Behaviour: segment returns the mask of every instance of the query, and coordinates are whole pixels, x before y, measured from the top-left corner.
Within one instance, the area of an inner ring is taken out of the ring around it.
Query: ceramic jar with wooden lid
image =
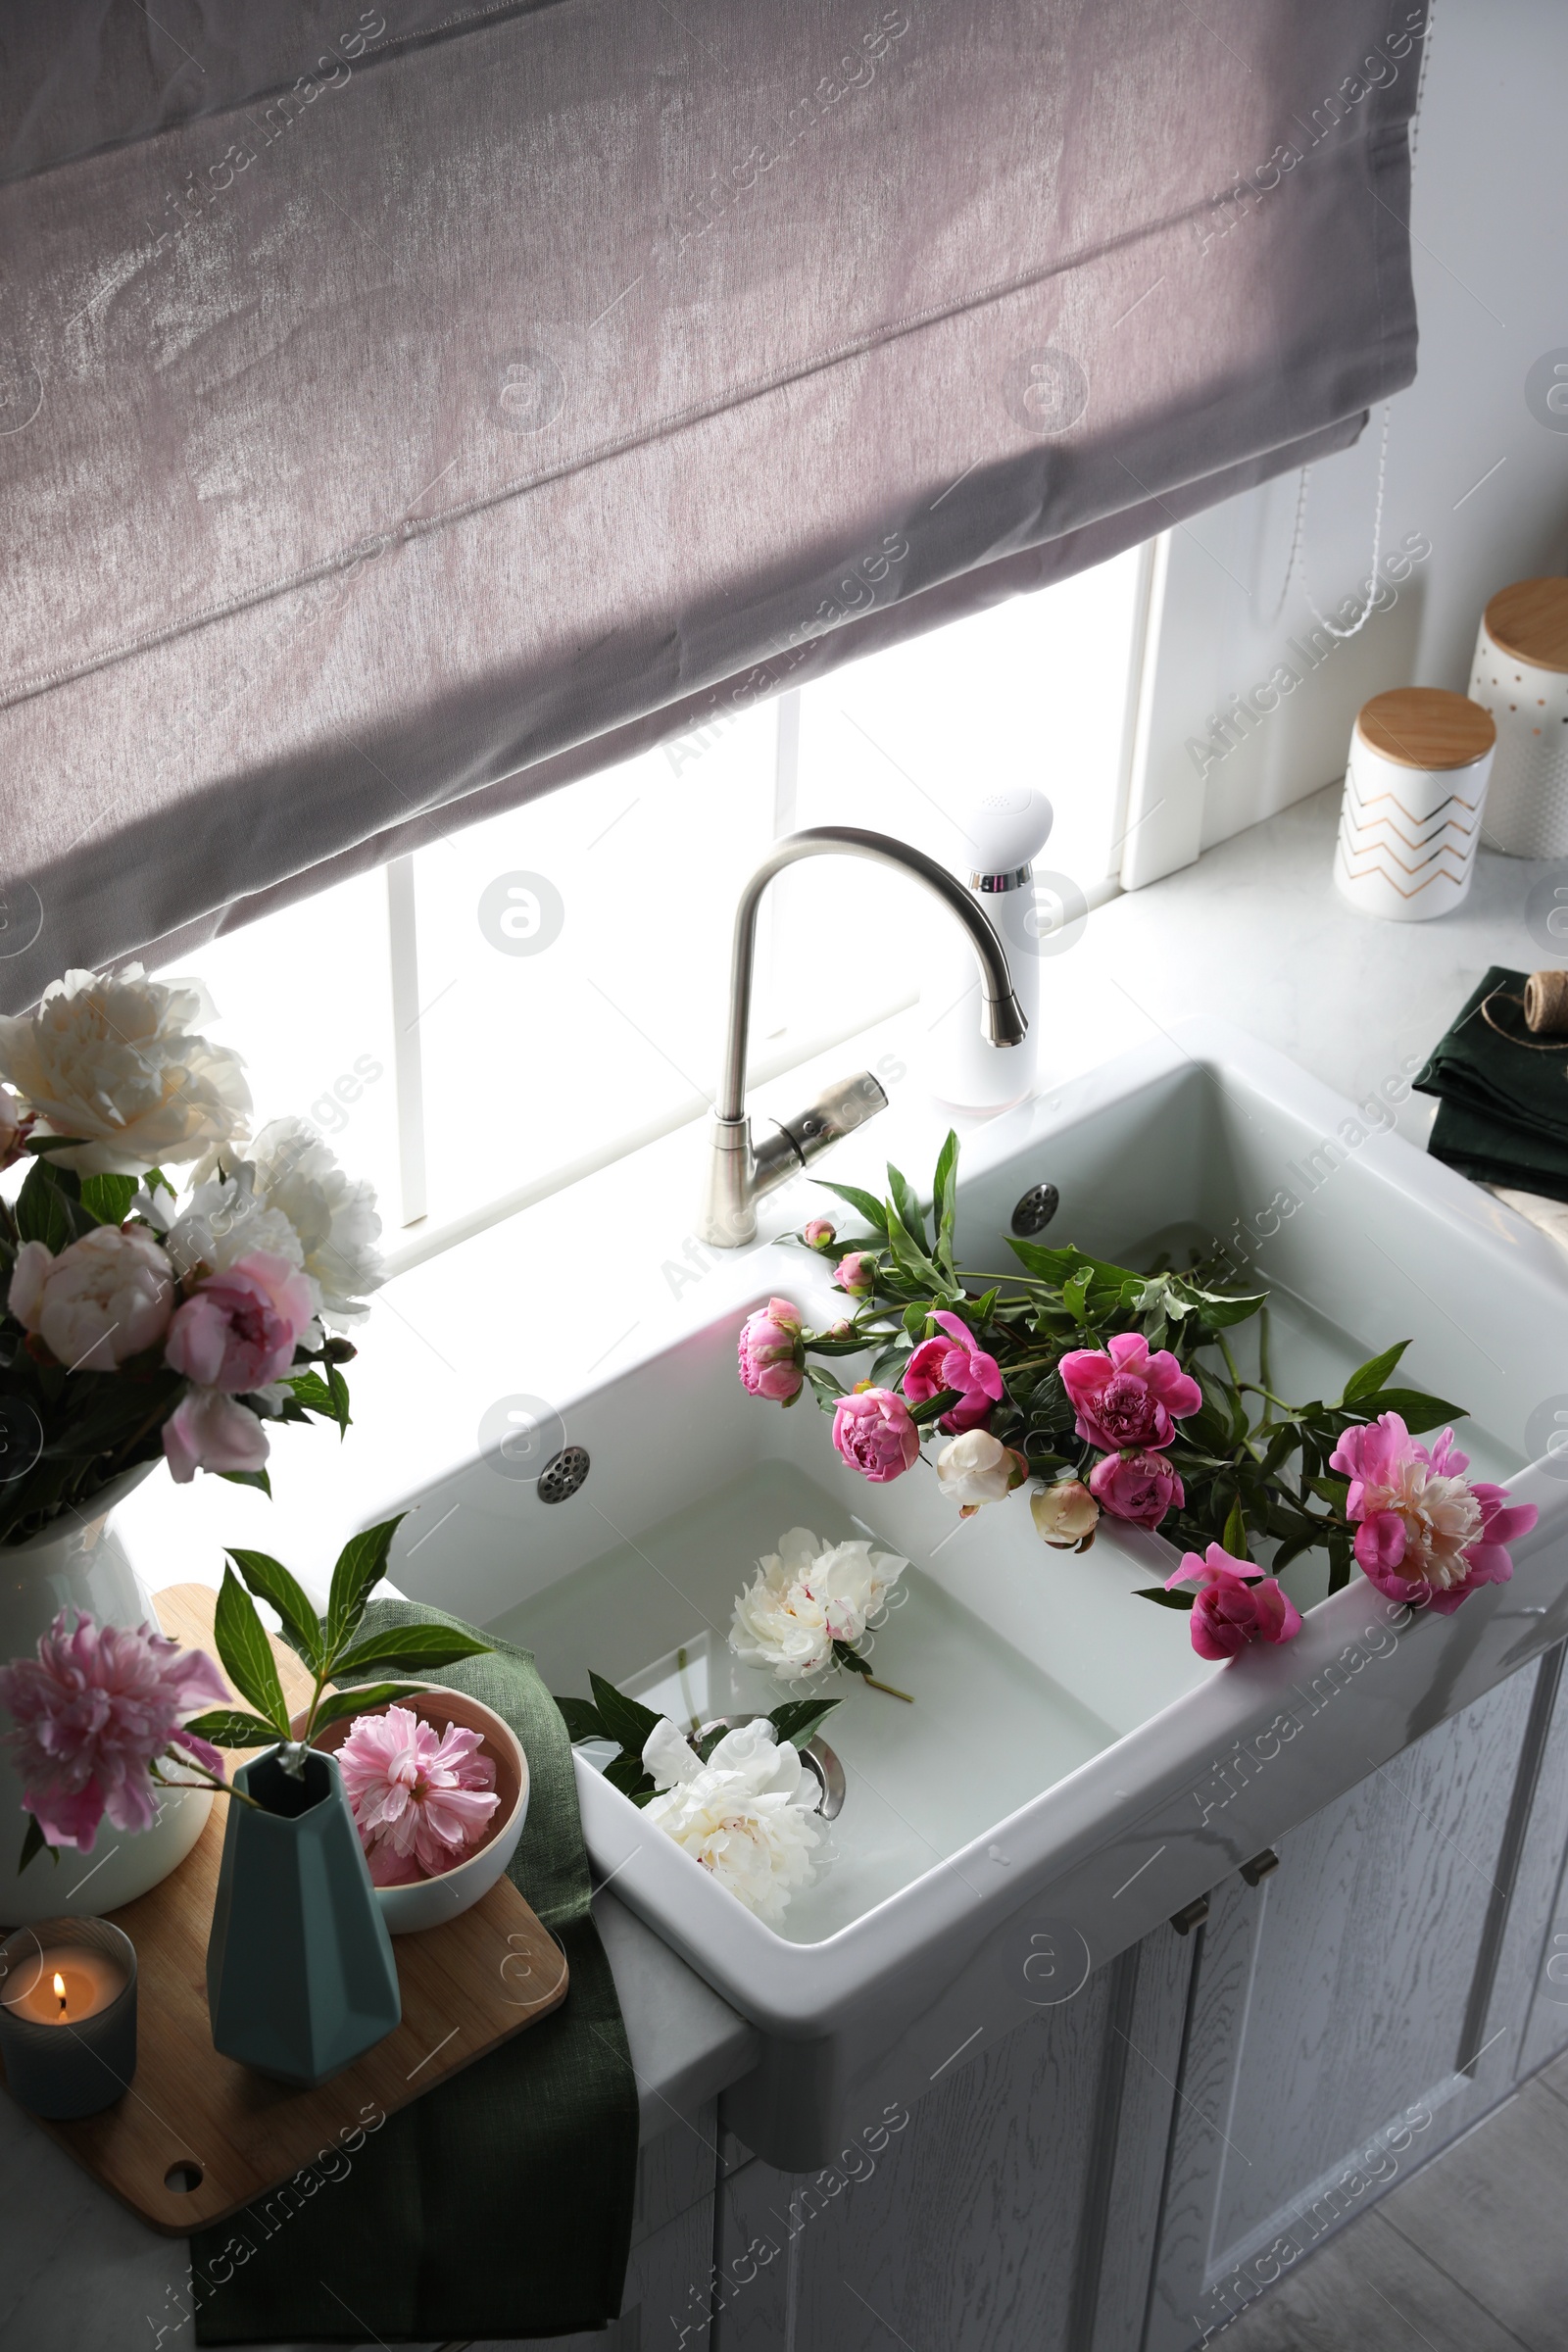
[[[1475,701],[1446,690],[1413,686],[1377,695],[1359,711],[1352,733],[1334,872],[1339,891],[1359,910],[1396,921],[1424,920],[1448,912],[1462,903],[1470,886],[1496,735],[1493,719]]]
[[[1486,607],[1479,633],[1470,693],[1495,719],[1497,743],[1487,812],[1486,845],[1524,858],[1554,858],[1568,856],[1568,578],[1546,577],[1518,582],[1498,592]]]

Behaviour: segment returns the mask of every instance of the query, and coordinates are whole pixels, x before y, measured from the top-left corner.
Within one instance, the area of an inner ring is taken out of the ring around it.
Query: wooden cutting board
[[[126,2095],[96,2116],[64,2124],[34,2119],[87,2170],[156,2230],[173,2236],[222,2219],[305,2170],[340,2172],[384,2118],[561,2005],[569,1989],[565,1955],[506,1876],[468,1912],[435,1929],[393,1939],[404,2012],[400,2026],[351,2066],[315,2090],[291,2089],[217,2053],[211,2040],[204,1966],[228,1800],[219,1797],[201,1838],[183,1863],[158,1886],[108,1916],[129,1936],[138,1954],[138,2063]],[[170,1637],[217,1657],[211,1632],[215,1593],[204,1586],[180,1586],[155,1595],[159,1619]],[[294,1652],[273,1641],[290,1707],[309,1700],[311,1681]]]

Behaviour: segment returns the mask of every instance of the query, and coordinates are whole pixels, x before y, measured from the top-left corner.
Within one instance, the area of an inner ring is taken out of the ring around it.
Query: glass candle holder
[[[123,2094],[135,2072],[137,1962],[134,1947],[122,1932],[105,1920],[61,1917],[22,1927],[0,1943],[0,2047],[9,2090],[17,2103],[45,2119],[72,2120],[99,2112]]]

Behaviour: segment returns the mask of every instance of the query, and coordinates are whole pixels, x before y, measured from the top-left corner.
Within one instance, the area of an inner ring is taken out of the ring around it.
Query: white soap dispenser
[[[1019,786],[981,788],[948,805],[958,839],[959,870],[1003,940],[1011,967],[1015,993],[1030,1025],[1022,1044],[1002,1050],[989,1044],[982,1025],[980,974],[972,951],[954,925],[943,924],[941,940],[932,934],[921,996],[925,1080],[932,1094],[947,1107],[969,1111],[996,1111],[1021,1100],[1031,1089],[1036,1075],[1040,995],[1040,939],[1032,861],[1048,841],[1053,822],[1052,805],[1039,790]]]

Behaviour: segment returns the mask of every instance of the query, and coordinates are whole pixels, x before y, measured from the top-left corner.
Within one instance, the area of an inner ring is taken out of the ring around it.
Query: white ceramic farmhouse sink
[[[877,1637],[875,1671],[915,1697],[913,1707],[857,1685],[825,1728],[849,1780],[832,1867],[773,1930],[754,1917],[578,1756],[579,1789],[592,1859],[625,1900],[763,2032],[768,2055],[735,2111],[743,2133],[778,2163],[819,2163],[837,2122],[900,2052],[933,2063],[973,2018],[979,2040],[1081,1978],[1568,1630],[1568,1485],[1550,1461],[1526,1470],[1530,1436],[1566,1387],[1547,1247],[1507,1211],[1249,1038],[1205,1022],[980,1128],[963,1147],[958,1262],[1003,1271],[1012,1206],[1036,1183],[1056,1184],[1061,1201],[1049,1238],[1130,1263],[1188,1238],[1232,1242],[1271,1292],[1272,1383],[1297,1397],[1336,1395],[1348,1369],[1395,1339],[1413,1342],[1400,1377],[1470,1407],[1462,1435],[1478,1475],[1505,1479],[1542,1509],[1508,1587],[1484,1590],[1446,1620],[1398,1612],[1361,1580],[1326,1601],[1318,1564],[1301,1561],[1286,1578],[1307,1619],[1295,1644],[1215,1667],[1194,1656],[1186,1618],[1135,1597],[1173,1563],[1161,1540],[1107,1524],[1085,1556],[1043,1547],[1018,1496],[959,1524],[927,1464],[879,1489],[841,1466],[808,1397],[786,1412],[744,1395],[734,1365],[740,1316],[770,1292],[794,1297],[818,1325],[838,1311],[822,1260],[772,1246],[742,1252],[707,1278],[713,1316],[697,1334],[562,1407],[567,1438],[591,1453],[589,1481],[568,1502],[546,1508],[532,1485],[481,1457],[423,1499],[430,1534],[393,1574],[404,1590],[469,1613],[532,1649],[552,1690],[586,1694],[590,1668],[676,1712],[768,1706],[784,1693],[728,1655],[732,1599],[785,1528],[804,1523],[828,1540],[867,1533],[910,1561],[903,1602]],[[433,1532],[451,1498],[464,1505],[449,1543]]]

